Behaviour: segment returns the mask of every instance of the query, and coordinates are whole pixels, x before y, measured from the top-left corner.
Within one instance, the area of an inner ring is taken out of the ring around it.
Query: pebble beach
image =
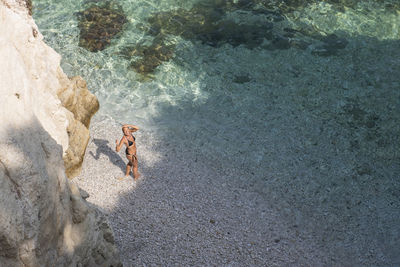
[[[201,153],[187,147],[174,146],[150,131],[142,128],[135,134],[138,152],[140,178],[135,184],[132,177],[121,181],[116,178],[123,176],[127,160],[123,152],[115,153],[115,139],[121,138],[121,124],[104,115],[96,115],[91,124],[91,139],[87,148],[82,173],[71,181],[90,194],[87,200],[105,212],[112,226],[124,266],[393,266],[397,261],[395,254],[396,248],[391,242],[396,241],[394,234],[391,239],[379,241],[378,235],[391,235],[393,230],[397,228],[395,221],[387,220],[385,228],[376,224],[382,217],[391,218],[388,209],[375,210],[369,195],[354,194],[353,199],[336,197],[350,188],[326,186],[326,190],[333,190],[337,200],[324,201],[318,194],[299,200],[301,192],[315,190],[314,185],[305,179],[303,185],[288,184],[284,169],[280,177],[274,178],[274,169],[270,167],[270,174],[264,170],[260,172],[264,177],[243,168],[237,168],[221,161],[208,159]],[[387,201],[387,197],[378,197],[378,202]],[[371,206],[363,206],[364,201]]]
[[[254,190],[255,184],[249,184],[245,172],[232,168],[223,168],[216,162],[209,161],[200,154],[186,152],[160,143],[155,136],[143,129],[136,133],[139,163],[140,179],[135,183],[132,176],[121,181],[116,178],[123,176],[127,160],[122,152],[115,152],[115,139],[122,137],[120,124],[110,119],[95,117],[91,127],[92,137],[88,146],[81,176],[71,180],[89,193],[88,201],[98,207],[106,213],[113,228],[124,266],[255,266],[310,265],[326,265],[326,258],[310,236],[301,233],[274,209],[267,197]]]

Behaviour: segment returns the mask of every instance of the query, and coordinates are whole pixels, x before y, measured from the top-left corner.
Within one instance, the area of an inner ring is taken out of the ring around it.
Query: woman
[[[136,131],[140,129],[136,126],[128,124],[124,124],[122,128],[122,131],[124,135],[118,144],[118,140],[116,140],[116,151],[119,152],[124,143],[127,147],[125,151],[126,152],[126,156],[129,161],[126,167],[126,172],[125,177],[120,178],[121,180],[125,178],[129,177],[130,171],[133,170],[134,179],[135,181],[139,178],[140,174],[138,172],[138,161],[136,155],[136,150],[135,137],[131,134]]]

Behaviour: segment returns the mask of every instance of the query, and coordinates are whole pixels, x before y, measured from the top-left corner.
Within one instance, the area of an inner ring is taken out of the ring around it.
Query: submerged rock
[[[156,68],[164,62],[168,61],[173,57],[174,53],[175,45],[167,45],[163,38],[155,38],[150,46],[140,45],[131,47],[127,47],[123,49],[122,54],[125,58],[140,57],[140,58],[133,61],[130,65],[131,69],[132,68],[138,73],[145,75],[149,74],[155,71]]]
[[[152,14],[147,20],[148,24],[138,24],[138,28],[155,37],[156,42],[149,46],[139,45],[135,47],[125,48],[122,53],[126,59],[131,59],[138,56],[141,58],[133,61],[130,66],[137,72],[143,74],[152,73],[158,66],[172,58],[174,46],[164,44],[167,35],[179,36],[194,43],[198,42],[216,48],[226,44],[236,47],[242,45],[249,49],[259,48],[273,50],[280,50],[292,48],[305,50],[313,44],[312,55],[325,56],[337,55],[340,50],[345,48],[348,41],[333,34],[327,36],[323,33],[308,25],[296,28],[288,28],[293,26],[286,22],[286,16],[297,9],[308,5],[315,1],[279,0],[215,0],[197,2],[191,10],[179,9]],[[261,16],[252,21],[241,22],[232,19],[232,13],[237,11],[246,13],[254,17]],[[353,1],[332,1],[336,5],[354,5]]]
[[[226,11],[218,7],[210,8],[212,7],[194,6],[196,7],[189,11],[181,9],[166,12],[156,13],[147,20],[151,25],[148,33],[155,36],[159,34],[169,34],[181,36],[183,38],[192,41],[200,41],[204,44],[215,47],[218,47],[227,43],[233,46],[244,45],[251,49],[257,47],[262,43],[264,38],[271,38],[270,33],[273,25],[270,23],[266,23],[259,25],[239,24],[231,20],[221,20]]]
[[[322,56],[328,56],[337,55],[339,51],[339,50],[343,49],[347,46],[348,42],[346,39],[337,37],[336,35],[332,34],[326,37],[322,38],[323,44],[313,49],[311,53],[315,55]]]
[[[190,10],[179,9],[165,12],[155,13],[148,20],[149,26],[141,24],[137,27],[155,37],[152,45],[148,46],[139,45],[135,47],[128,47],[122,50],[123,56],[128,59],[138,56],[142,58],[134,60],[130,66],[137,72],[143,74],[148,74],[153,72],[163,62],[170,60],[174,53],[175,46],[165,44],[166,36],[171,35],[180,36],[185,39],[194,42],[199,41],[204,44],[214,47],[218,47],[227,43],[235,47],[240,45],[244,45],[250,49],[260,46],[265,38],[271,39],[270,33],[272,28],[272,23],[265,23],[258,25],[253,25],[239,24],[231,20],[221,20],[228,7],[233,8],[229,3],[234,3],[231,1],[216,1],[216,3],[204,3],[196,5]],[[243,1],[239,1],[239,6],[246,6]]]
[[[342,38],[340,38],[334,34],[331,34],[323,38],[322,39],[326,46],[331,48],[332,49],[336,49],[336,50],[340,49],[344,49],[347,46],[348,42],[346,39]]]
[[[215,14],[211,14],[208,17],[207,14],[196,12],[196,10],[190,10],[178,9],[171,11],[156,13],[151,16],[148,20],[151,29],[148,33],[154,36],[169,34],[180,36],[186,39],[195,39],[197,36],[210,31],[214,28],[213,22],[222,15],[218,12]]]
[[[122,31],[123,26],[127,21],[126,17],[121,8],[115,8],[109,3],[107,3],[103,6],[93,6],[83,11],[78,13],[79,22],[78,26],[80,30],[79,46],[83,47],[92,52],[96,52],[105,49],[110,44],[112,39],[120,32]]]
[[[251,80],[250,76],[247,74],[243,74],[245,75],[239,75],[235,76],[235,78],[233,80],[234,83],[242,84],[250,82]]]
[[[272,42],[272,46],[276,49],[289,49],[291,45],[290,42],[289,38],[280,36],[277,36]]]
[[[185,39],[194,42],[199,41],[204,44],[214,47],[219,47],[225,44],[229,44],[235,47],[241,45],[251,49],[261,46],[265,40],[269,40],[269,44],[264,45],[261,47],[272,50],[279,49],[288,49],[292,47],[298,48],[304,50],[313,42],[323,41],[323,45],[314,50],[314,54],[323,56],[336,54],[341,49],[345,48],[347,41],[334,35],[329,35],[326,38],[324,33],[317,32],[313,27],[307,27],[304,29],[294,29],[283,26],[275,27],[276,22],[280,25],[287,25],[279,22],[285,19],[284,14],[288,14],[301,6],[307,6],[311,1],[296,1],[292,0],[268,1],[247,0],[239,1],[224,1],[207,1],[194,5],[192,9],[188,10],[180,9],[153,14],[148,20],[150,26],[147,29],[147,33],[154,36],[165,35],[171,35],[180,36]],[[242,23],[226,18],[226,13],[240,11],[250,12],[255,16],[262,15],[262,19],[258,19],[252,23]],[[146,28],[141,25],[141,29]]]

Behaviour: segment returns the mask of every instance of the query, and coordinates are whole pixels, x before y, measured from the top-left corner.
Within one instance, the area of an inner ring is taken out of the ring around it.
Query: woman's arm
[[[134,132],[140,129],[139,128],[139,127],[134,125],[128,124],[124,124],[123,127],[124,128],[126,127],[127,128],[131,131],[129,132]]]
[[[122,146],[125,142],[124,138],[122,138],[118,144],[118,140],[116,140],[116,151],[119,152]]]

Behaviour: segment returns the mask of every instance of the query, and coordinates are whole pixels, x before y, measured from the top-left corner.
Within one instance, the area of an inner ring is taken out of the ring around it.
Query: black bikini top
[[[133,142],[129,140],[125,137],[127,139],[129,146],[133,145]],[[132,136],[135,142],[135,138],[132,134]]]

